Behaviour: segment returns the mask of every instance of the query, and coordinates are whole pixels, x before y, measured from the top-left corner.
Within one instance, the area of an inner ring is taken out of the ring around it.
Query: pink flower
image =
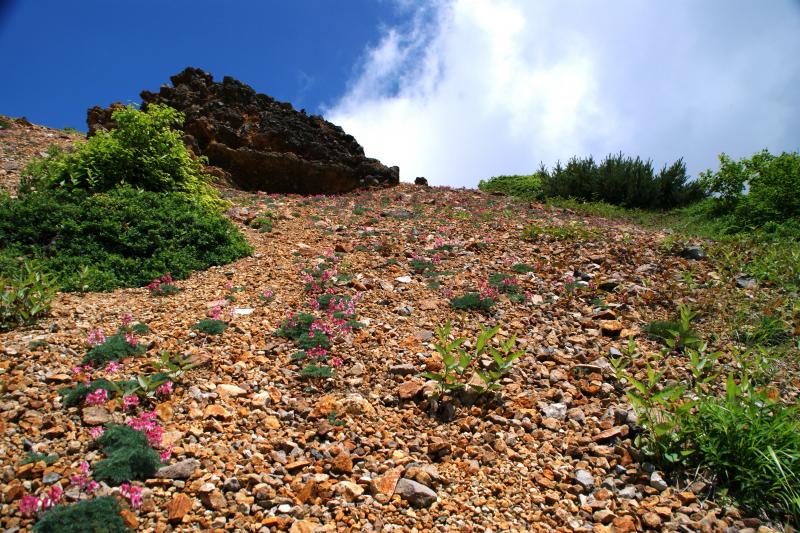
[[[167,284],[171,284],[173,283],[173,279],[171,275],[171,273],[167,273],[161,277],[161,282]]]
[[[225,283],[225,289],[230,290],[233,288],[233,283],[230,281],[229,281]]]
[[[130,409],[139,405],[139,397],[136,395],[128,395],[123,397],[123,408],[126,410]]]
[[[149,443],[151,447],[157,447],[161,442],[163,435],[163,428],[160,427],[157,422],[157,414],[155,410],[141,413],[138,417],[134,417],[127,420],[127,424],[133,429],[138,431],[142,431],[148,439]]]
[[[89,406],[97,406],[105,404],[108,400],[108,393],[104,388],[100,388],[88,394],[85,399],[85,404]]]
[[[132,314],[128,312],[124,316],[121,323],[123,327],[127,327],[128,326],[132,323],[133,319],[133,318]]]
[[[343,365],[343,361],[341,358],[337,357],[333,357],[331,360],[331,366],[335,367],[336,368],[340,367]]]
[[[97,482],[91,479],[91,476],[88,462],[84,461],[80,464],[81,473],[73,475],[70,478],[71,485],[88,494],[94,491],[99,486]]]
[[[138,341],[133,333],[134,332],[126,332],[125,336],[126,342],[133,347],[137,347]]]
[[[140,487],[132,485],[128,483],[124,483],[119,486],[120,494],[129,499],[131,508],[136,509],[140,508],[142,503],[142,495],[143,489]]]
[[[91,435],[92,439],[97,439],[101,436],[102,436],[104,432],[104,428],[101,426],[96,426],[89,429],[90,437]]]
[[[160,396],[167,397],[171,395],[173,391],[173,382],[168,380],[157,388],[156,387],[155,394]]]
[[[97,329],[89,331],[87,335],[87,344],[93,347],[102,344],[107,340],[102,329],[98,327]]]
[[[211,309],[210,314],[211,318],[215,320],[219,320],[221,316],[222,312],[222,310],[221,306],[217,305]]]
[[[162,463],[166,463],[169,459],[171,456],[173,452],[173,447],[171,444],[168,448],[160,453],[160,459]]]
[[[117,372],[122,367],[119,363],[115,361],[110,361],[107,365],[105,369],[105,372],[109,374],[113,374]]]
[[[274,292],[273,291],[268,289],[262,293],[262,295],[265,300],[269,300],[273,298],[274,294]]]
[[[28,517],[32,516],[36,514],[40,508],[41,503],[39,499],[35,496],[31,495],[26,495],[21,498],[19,505],[20,514],[23,516]]]

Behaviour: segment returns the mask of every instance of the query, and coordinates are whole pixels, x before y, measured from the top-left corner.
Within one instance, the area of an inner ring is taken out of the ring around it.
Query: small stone
[[[437,494],[427,486],[412,480],[402,478],[397,483],[395,489],[395,493],[415,507],[428,507],[434,503],[437,499]]]
[[[637,527],[636,522],[632,516],[627,515],[625,516],[617,517],[612,522],[615,533],[629,533],[637,531]]]
[[[365,374],[366,370],[363,364],[359,363],[355,363],[355,364],[351,366],[347,373],[348,375],[353,376],[361,376]]]
[[[618,491],[617,496],[624,499],[637,499],[637,492],[635,486],[627,486],[622,489]]]
[[[659,473],[654,471],[650,477],[649,485],[655,489],[659,491],[663,491],[667,489],[668,485],[664,480]]]
[[[232,414],[220,405],[216,404],[211,404],[205,407],[204,414],[205,418],[215,418],[224,420],[228,420],[232,418]]]
[[[331,464],[333,472],[339,474],[351,474],[353,469],[353,462],[351,457],[345,451],[336,456],[333,460]]]
[[[228,492],[237,492],[241,489],[241,485],[238,479],[234,477],[226,479],[223,484],[223,491]]]
[[[200,497],[201,501],[206,507],[214,510],[218,510],[226,507],[227,503],[225,498],[221,492],[217,490],[205,493],[201,493]]]
[[[174,479],[189,479],[199,466],[199,462],[195,459],[187,459],[170,465],[162,467],[156,472],[155,477],[159,478]]]
[[[700,246],[696,245],[689,245],[682,249],[679,255],[684,258],[694,260],[702,260],[706,258],[706,252]]]
[[[373,478],[370,483],[370,490],[373,496],[376,496],[376,500],[379,496],[383,496],[387,501],[394,493],[397,485],[401,477],[402,468],[398,468],[387,471],[384,475]]]
[[[545,407],[541,410],[544,417],[559,420],[564,420],[566,416],[567,410],[567,406],[562,403],[554,403]]]
[[[85,424],[91,426],[95,426],[104,425],[112,421],[111,413],[105,408],[101,406],[88,406],[83,408],[82,419]]]
[[[745,274],[739,274],[736,278],[736,286],[740,288],[747,289],[751,289],[757,287],[757,281],[752,277]]]
[[[399,387],[398,391],[398,395],[401,400],[409,400],[415,397],[423,390],[424,384],[421,380],[412,379],[402,383]]]
[[[693,503],[697,500],[697,496],[693,492],[686,491],[680,492],[676,495],[680,501],[682,505],[687,505]]]
[[[248,393],[249,392],[235,385],[229,384],[218,384],[215,389],[217,393],[223,396],[228,396],[237,397]]]
[[[623,328],[622,323],[616,320],[601,320],[599,325],[601,330],[602,335],[609,337],[615,337],[619,336]]]
[[[577,483],[586,491],[591,491],[595,484],[594,476],[589,472],[583,469],[579,469],[575,471],[574,478]]]
[[[660,530],[662,523],[661,517],[657,513],[653,512],[646,512],[641,516],[643,524],[648,528],[658,530]]]
[[[364,488],[357,484],[350,481],[342,481],[333,486],[333,490],[334,494],[345,499],[345,501],[352,502],[364,493]]]
[[[403,364],[393,365],[390,369],[390,373],[396,375],[402,376],[415,374],[417,371],[414,365],[406,363],[407,364]]]
[[[395,282],[396,281],[403,284],[408,284],[412,282],[412,278],[409,276],[403,276],[395,278]]]
[[[189,497],[182,493],[178,493],[173,496],[171,500],[167,505],[168,521],[171,523],[176,523],[181,522],[184,517],[192,508],[192,502]]]
[[[600,509],[593,514],[594,521],[605,525],[609,523],[613,520],[615,516],[613,512],[607,509]]]

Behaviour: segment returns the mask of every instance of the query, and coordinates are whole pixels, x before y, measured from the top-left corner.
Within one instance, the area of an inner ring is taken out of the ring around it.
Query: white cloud
[[[434,184],[475,186],[479,179],[503,173],[530,173],[542,161],[549,165],[577,154],[601,156],[618,151],[653,158],[657,166],[684,157],[692,175],[714,164],[721,150],[739,158],[769,146],[774,151],[797,150],[800,137],[800,64],[795,57],[800,47],[800,7],[791,1],[676,0],[660,3],[631,0],[600,2],[588,0],[445,0],[417,5],[406,27],[387,28],[379,45],[365,51],[363,63],[345,95],[325,113],[328,119],[340,125],[364,146],[367,154],[390,165],[399,164],[404,182],[423,174]]]

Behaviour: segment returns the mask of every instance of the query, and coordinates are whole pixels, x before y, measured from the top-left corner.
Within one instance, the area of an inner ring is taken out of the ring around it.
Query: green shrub
[[[506,175],[496,176],[486,180],[481,180],[478,185],[479,190],[491,193],[501,193],[507,195],[525,199],[539,199],[542,195],[542,180],[540,172],[530,175]]]
[[[112,485],[118,485],[129,480],[143,480],[151,477],[161,465],[159,455],[150,447],[146,435],[142,432],[125,425],[109,425],[96,442],[103,448],[106,458],[94,464],[94,478],[99,481],[105,481]]]
[[[147,349],[141,342],[134,345],[128,342],[124,333],[116,333],[106,339],[103,343],[93,347],[89,350],[82,360],[82,364],[90,364],[96,367],[101,367],[112,361],[118,361],[127,357],[143,355]]]
[[[29,451],[23,459],[19,463],[19,465],[32,464],[30,463],[44,462],[48,466],[50,466],[56,462],[59,458],[58,454],[54,454],[48,455],[32,451]]]
[[[495,273],[490,275],[489,280],[489,285],[504,294],[521,294],[523,291],[517,280],[512,276],[501,273]]]
[[[209,335],[217,335],[222,333],[228,326],[226,322],[216,319],[203,319],[191,327],[193,329]]]
[[[598,165],[592,157],[580,159],[574,156],[564,167],[559,161],[551,172],[543,168],[536,174],[541,177],[543,196],[551,197],[573,198],[586,201],[601,201],[620,206],[653,209],[668,209],[686,205],[705,198],[705,192],[698,182],[689,182],[684,162],[680,159],[669,166],[664,166],[658,173],[654,172],[652,161],[629,157],[619,154],[609,155]]]
[[[707,193],[715,195],[716,213],[731,215],[734,229],[741,230],[768,225],[774,226],[789,222],[793,227],[792,233],[796,239],[800,232],[797,227],[800,222],[800,153],[796,152],[790,153],[784,152],[777,156],[770,154],[766,149],[748,158],[734,161],[724,153],[719,156],[719,169],[713,172],[709,169],[701,174],[701,182]]]
[[[315,348],[323,348],[327,349],[330,348],[331,344],[330,338],[326,334],[319,331],[310,331],[307,333],[302,335],[296,339],[297,345],[301,350],[309,350]]]
[[[203,161],[192,157],[181,139],[182,133],[174,127],[184,122],[183,114],[165,105],[150,105],[146,111],[141,111],[131,105],[113,112],[112,117],[116,127],[108,131],[100,131],[70,154],[56,148],[52,148],[47,158],[35,161],[25,170],[20,192],[25,193],[33,189],[51,188],[76,189],[91,192],[104,192],[125,184],[142,190],[158,192],[182,192],[198,198],[205,206],[222,205],[215,190],[209,183],[209,176],[203,173]]]
[[[477,292],[469,292],[459,297],[455,297],[450,300],[451,306],[455,309],[490,311],[494,304],[495,303],[493,298],[488,296],[483,296]]]
[[[18,269],[16,257],[25,256],[36,258],[41,268],[54,276],[63,290],[112,290],[118,287],[144,286],[164,272],[171,272],[174,278],[185,278],[193,271],[231,262],[252,252],[243,236],[230,221],[219,214],[205,209],[196,201],[184,194],[175,193],[167,194],[140,191],[125,187],[94,195],[77,192],[71,195],[65,191],[47,191],[28,194],[16,199],[0,200],[0,273],[8,275]]]
[[[771,401],[759,395],[744,395],[729,394],[725,399],[706,398],[697,405],[696,413],[685,420],[682,432],[687,438],[691,438],[693,453],[691,459],[693,463],[709,469],[717,475],[720,483],[729,488],[731,493],[747,508],[752,510],[772,508],[793,516],[797,520],[800,516],[800,499],[798,495],[800,476],[800,421],[797,410]]]
[[[533,266],[523,263],[512,264],[511,269],[512,271],[523,274],[531,272],[535,270]]]
[[[43,513],[32,529],[37,533],[120,533],[132,531],[126,526],[120,514],[121,508],[116,498],[112,496],[104,496],[85,500],[69,505],[59,505]]]
[[[13,271],[6,273],[0,271],[0,331],[23,325],[31,324],[49,312],[51,301],[55,292],[54,282],[49,275],[40,271],[32,265],[30,261],[24,260]]]
[[[99,389],[104,389],[110,393],[114,391],[115,387],[111,381],[101,378],[91,381],[88,386],[83,383],[78,383],[73,387],[61,388],[58,393],[63,396],[63,406],[66,408],[79,406],[83,403],[87,395],[94,392]]]

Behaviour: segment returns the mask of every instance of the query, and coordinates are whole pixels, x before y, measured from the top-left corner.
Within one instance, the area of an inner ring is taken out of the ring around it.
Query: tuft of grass
[[[217,335],[222,333],[228,326],[226,322],[216,319],[204,319],[192,326],[192,329],[199,331],[208,335]]]
[[[516,263],[511,266],[511,270],[517,273],[523,274],[531,272],[536,269],[532,266],[524,263]]]
[[[530,224],[523,229],[522,238],[529,241],[536,241],[540,240],[549,241],[563,241],[567,240],[583,242],[599,236],[599,230],[590,230],[573,222],[568,224],[560,225],[548,225]]]
[[[109,425],[101,436],[96,441],[102,448],[107,457],[94,465],[94,476],[96,480],[116,485],[132,480],[141,480],[151,478],[161,464],[159,456],[150,446],[147,438],[143,432],[135,430],[125,425]]]
[[[494,304],[495,303],[493,298],[487,296],[483,297],[477,292],[469,292],[459,297],[455,297],[450,300],[451,307],[455,309],[468,310],[476,310],[486,312],[490,311]]]
[[[90,349],[82,360],[82,364],[90,364],[96,367],[100,367],[112,361],[118,361],[127,357],[138,356],[145,353],[146,348],[143,344],[139,343],[135,345],[130,344],[123,333],[118,333],[107,338],[105,342]]]

